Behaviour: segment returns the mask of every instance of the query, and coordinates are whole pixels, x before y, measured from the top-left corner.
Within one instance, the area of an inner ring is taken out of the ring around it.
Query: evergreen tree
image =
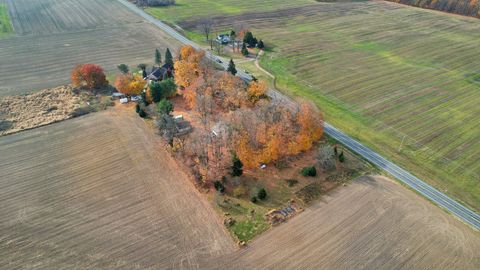
[[[264,46],[263,40],[260,40],[257,45],[258,48],[260,49],[264,49],[265,45]]]
[[[166,49],[165,58],[165,63],[168,67],[173,68],[174,64],[173,59],[173,57],[169,49],[169,48]]]
[[[152,100],[154,103],[158,103],[162,98],[163,91],[162,87],[159,82],[155,82],[151,84],[150,85],[150,93]]]
[[[243,164],[240,160],[236,154],[237,153],[233,153],[232,156],[232,162],[231,173],[229,173],[233,176],[241,176],[243,173]]]
[[[253,34],[251,33],[253,32],[246,32],[244,37],[243,42],[248,44],[250,47],[254,47],[256,45]]]
[[[158,103],[157,108],[157,112],[161,114],[163,114],[170,115],[170,114],[173,110],[173,105],[170,101],[166,99],[163,99]]]
[[[129,71],[129,67],[125,64],[121,64],[118,66],[117,67],[120,71],[121,72],[124,74],[127,74]]]
[[[241,48],[242,55],[247,56],[249,55],[249,52],[246,46],[246,45],[245,41],[242,45],[242,50]]]
[[[267,193],[265,189],[263,188],[259,190],[257,195],[258,199],[263,200],[265,200],[267,196]]]
[[[160,51],[157,48],[155,51],[155,64],[158,66],[160,66],[162,62],[161,57]]]
[[[235,62],[234,64],[233,59],[231,59],[229,63],[229,65],[227,69],[227,71],[231,73],[231,74],[235,76],[237,72],[235,65]]]

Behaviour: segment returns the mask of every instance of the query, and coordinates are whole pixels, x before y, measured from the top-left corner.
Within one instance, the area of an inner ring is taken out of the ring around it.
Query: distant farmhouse
[[[224,45],[229,44],[231,40],[229,35],[225,34],[221,34],[217,36],[217,42],[218,42]]]

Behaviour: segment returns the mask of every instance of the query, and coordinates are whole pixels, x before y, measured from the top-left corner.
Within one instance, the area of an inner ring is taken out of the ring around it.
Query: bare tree
[[[203,19],[198,26],[199,30],[205,35],[206,39],[206,41],[209,41],[210,39],[210,35],[212,32],[213,25],[213,21],[210,19]]]
[[[216,41],[213,41],[213,46],[215,50],[217,53],[217,55],[221,55],[222,54],[224,49],[224,45],[220,42]]]
[[[336,167],[335,154],[333,147],[327,144],[323,144],[325,145],[320,146],[319,153],[317,157],[317,160],[319,164],[323,169],[325,171],[330,171],[335,169]]]

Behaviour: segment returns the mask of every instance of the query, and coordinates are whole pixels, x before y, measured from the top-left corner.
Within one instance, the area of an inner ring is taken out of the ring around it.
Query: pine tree
[[[263,40],[260,40],[257,45],[258,48],[260,49],[264,49],[265,46],[264,45]]]
[[[174,64],[173,59],[173,57],[169,49],[169,48],[166,49],[165,58],[165,63],[168,67],[173,68]]]
[[[242,45],[242,50],[241,48],[242,55],[247,56],[249,55],[249,52],[246,46],[246,45],[245,41]]]
[[[235,62],[234,64],[233,59],[231,59],[229,63],[229,65],[227,71],[231,73],[231,74],[235,76],[237,72],[235,65]]]
[[[259,190],[257,195],[258,199],[263,200],[265,200],[267,196],[267,193],[265,189],[263,188]]]
[[[232,162],[231,173],[229,173],[233,176],[241,176],[243,173],[243,164],[240,160],[236,154],[237,153],[233,153],[232,156]]]
[[[155,64],[158,66],[160,66],[161,62],[162,63],[160,51],[157,48],[155,51]]]

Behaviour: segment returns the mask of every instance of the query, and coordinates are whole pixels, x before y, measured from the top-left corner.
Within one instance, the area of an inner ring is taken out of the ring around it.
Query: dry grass
[[[72,117],[72,112],[81,107],[81,98],[73,93],[71,87],[67,86],[63,86],[55,88],[43,90],[37,93],[23,96],[18,96],[0,97],[0,135],[5,135],[17,132],[25,129],[29,129],[40,126],[68,119]]]

